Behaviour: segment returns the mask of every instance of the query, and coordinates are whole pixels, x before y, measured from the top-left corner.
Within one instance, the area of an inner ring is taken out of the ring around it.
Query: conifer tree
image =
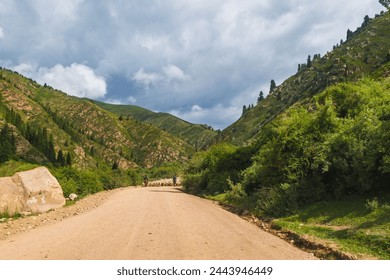
[[[390,9],[390,0],[379,0],[380,5],[381,4],[388,9]]]
[[[276,87],[276,84],[274,80],[272,79],[270,83],[270,91],[268,92],[272,93]]]
[[[66,160],[66,164],[67,166],[71,166],[72,164],[72,162],[71,157],[69,151],[67,154]]]
[[[257,103],[261,102],[264,98],[264,94],[263,91],[260,91],[259,96],[257,100]]]
[[[243,106],[242,115],[244,115],[247,110],[247,109],[246,105]]]
[[[7,123],[5,123],[2,128],[0,132],[0,163],[5,162],[11,159],[15,156],[16,152],[16,141],[14,136],[10,128]]]
[[[364,22],[362,23],[362,27],[363,27],[367,26],[370,20],[370,18],[367,14],[364,18]]]
[[[307,62],[307,66],[309,69],[312,65],[311,57],[312,56],[308,55]]]
[[[66,161],[63,154],[62,150],[61,149],[58,151],[57,160],[58,165],[63,166],[67,165],[66,164]]]
[[[50,135],[50,138],[48,142],[45,150],[46,152],[45,154],[48,159],[53,163],[54,163],[56,162],[56,158],[54,146],[54,140],[52,135]]]

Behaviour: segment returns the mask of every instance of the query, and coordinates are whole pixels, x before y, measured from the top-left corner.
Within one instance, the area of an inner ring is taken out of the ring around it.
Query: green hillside
[[[388,12],[378,17],[367,21],[340,46],[335,46],[334,50],[323,57],[317,56],[307,65],[300,65],[298,72],[285,81],[253,108],[247,109],[239,120],[223,131],[222,135],[225,140],[235,144],[220,143],[193,157],[186,168],[183,185],[187,191],[214,199],[239,213],[248,213],[270,223],[269,227],[283,232],[277,235],[300,236],[308,244],[317,243],[343,253],[318,257],[332,258],[342,255],[359,259],[375,258],[390,259],[390,188],[390,78],[390,16]]]
[[[215,137],[217,136],[217,132],[207,125],[193,124],[185,121],[167,113],[156,113],[140,107],[131,105],[120,105],[108,104],[90,100],[102,108],[126,119],[130,118],[147,124],[151,124],[183,140],[192,146],[197,149],[202,149],[206,148],[215,141]]]
[[[390,17],[389,12],[385,14],[365,22],[344,42],[340,45],[334,47],[334,50],[322,56],[316,54],[310,61],[310,65],[306,63],[299,65],[299,71],[290,77],[277,87],[262,101],[253,108],[245,111],[241,118],[227,128],[222,133],[222,138],[227,141],[240,145],[242,143],[247,143],[258,136],[264,126],[281,113],[298,101],[306,97],[312,96],[320,92],[329,86],[340,82],[355,81],[363,77],[370,76],[385,76],[389,74],[390,49]]]
[[[142,123],[132,119],[121,119],[117,116],[99,107],[87,100],[76,98],[46,86],[41,86],[35,82],[9,70],[1,69],[0,74],[1,111],[0,116],[0,123],[8,122],[12,127],[17,139],[17,155],[24,160],[40,163],[45,163],[53,161],[38,148],[36,143],[31,143],[31,139],[26,139],[26,127],[35,131],[45,131],[46,139],[51,136],[56,156],[61,149],[63,154],[70,154],[73,165],[82,168],[92,168],[100,164],[111,165],[115,163],[122,169],[127,169],[139,166],[144,167],[149,167],[169,162],[186,161],[194,151],[192,147],[182,140],[154,126]],[[20,119],[19,123],[15,123],[15,119],[9,117],[10,113]]]

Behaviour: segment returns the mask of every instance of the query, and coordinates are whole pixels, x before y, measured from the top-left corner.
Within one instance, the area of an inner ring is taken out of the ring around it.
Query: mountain
[[[163,164],[165,162],[182,162],[187,160],[195,151],[194,147],[179,138],[172,135],[156,126],[138,121],[132,118],[123,119],[88,100],[73,97],[47,86],[43,86],[14,72],[4,69],[0,69],[0,123],[2,127],[6,120],[13,131],[16,143],[16,155],[23,160],[42,164],[55,161],[61,152],[61,157],[65,157],[69,154],[73,165],[82,168],[91,168],[101,165],[116,165],[123,169],[139,166],[144,167],[150,167]]]
[[[127,119],[132,119],[143,123],[153,125],[185,141],[196,149],[203,149],[209,147],[215,140],[218,133],[209,126],[207,125],[194,124],[187,122],[168,113],[157,113],[137,106],[129,105],[117,105],[104,103],[92,100],[89,100],[104,109],[117,115]]]
[[[24,160],[38,163],[53,162],[60,156],[61,162],[69,156],[72,160],[72,164],[78,167],[92,168],[101,165],[116,165],[123,169],[139,166],[144,167],[158,166],[166,162],[184,162],[197,150],[206,148],[218,141],[230,142],[239,146],[249,144],[257,138],[263,127],[288,108],[297,104],[306,98],[317,94],[329,86],[340,82],[355,81],[366,76],[379,77],[388,76],[390,72],[390,13],[385,13],[373,19],[368,19],[354,32],[348,32],[348,39],[323,56],[316,55],[306,63],[299,65],[297,72],[269,93],[267,97],[256,105],[245,110],[242,117],[219,134],[206,125],[198,125],[192,124],[166,113],[157,113],[135,106],[106,104],[95,101],[73,97],[47,86],[43,86],[10,70],[0,69],[0,124],[9,123],[11,127],[16,145],[16,154]]]
[[[221,194],[226,195],[218,197],[228,203],[234,203],[273,216],[289,214],[308,204],[329,199],[339,199],[351,194],[358,195],[367,194],[380,196],[387,190],[390,177],[389,154],[390,102],[390,13],[386,12],[372,20],[366,17],[363,25],[354,32],[348,32],[348,40],[337,46],[323,57],[316,55],[298,67],[298,72],[273,89],[268,95],[255,106],[244,107],[242,117],[219,134],[222,142],[203,153],[197,154],[187,165],[183,179],[183,186],[190,192],[215,196]]]
[[[323,56],[315,55],[311,58],[306,63],[299,65],[297,73],[291,76],[269,93],[267,97],[252,108],[244,110],[243,114],[240,119],[222,131],[221,138],[225,141],[239,145],[243,143],[249,144],[254,139],[255,139],[264,126],[285,110],[304,98],[317,94],[329,86],[337,83],[351,81],[356,81],[362,77],[371,76],[376,78],[382,76],[388,76],[390,72],[390,14],[387,12],[373,19],[365,19],[362,25],[354,32],[348,32],[348,39],[340,45],[335,46],[333,51],[329,52]]]

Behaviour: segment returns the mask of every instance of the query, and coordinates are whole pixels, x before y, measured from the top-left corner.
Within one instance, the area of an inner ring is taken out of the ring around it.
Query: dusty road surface
[[[82,214],[70,217],[55,223],[38,227],[27,232],[15,234],[0,242],[0,259],[58,259],[62,260],[95,259],[137,259],[141,260],[154,259],[314,259],[315,257],[294,247],[286,242],[270,234],[263,231],[254,225],[227,211],[210,201],[186,194],[175,188],[169,187],[152,187],[148,188],[126,188],[114,192],[98,207]]]

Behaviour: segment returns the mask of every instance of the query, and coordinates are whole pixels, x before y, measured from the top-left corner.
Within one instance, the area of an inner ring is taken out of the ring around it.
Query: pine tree
[[[311,57],[312,56],[308,55],[307,62],[307,66],[309,69],[312,65]]]
[[[66,160],[66,164],[67,166],[71,166],[72,164],[72,162],[71,157],[69,151],[67,154]]]
[[[364,22],[362,23],[361,27],[363,27],[367,26],[370,20],[370,18],[367,14],[364,18]]]
[[[47,144],[45,151],[46,151],[45,156],[53,163],[57,162],[56,161],[56,158],[54,146],[54,140],[52,135],[50,135],[50,138]]]
[[[390,9],[390,0],[379,0],[380,5],[381,4],[388,9]]]
[[[257,98],[257,103],[262,102],[260,101],[264,100],[264,95],[263,91],[260,91],[258,99]]]
[[[0,132],[0,163],[6,162],[14,157],[16,152],[16,146],[15,139],[12,132],[7,123],[6,122]]]
[[[62,150],[61,149],[58,151],[57,160],[57,164],[60,166],[64,166],[66,165],[66,161],[63,154]]]
[[[276,87],[276,84],[274,80],[272,79],[270,83],[270,91],[268,92],[272,93]]]
[[[246,105],[243,106],[242,115],[244,115],[247,110],[247,109]]]

